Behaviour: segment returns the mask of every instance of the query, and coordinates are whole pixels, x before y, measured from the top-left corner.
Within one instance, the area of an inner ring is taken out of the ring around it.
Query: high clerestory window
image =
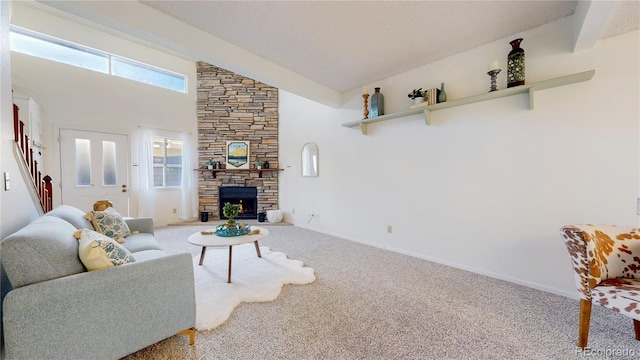
[[[10,27],[10,47],[13,51],[50,60],[100,72],[113,75],[179,92],[186,93],[186,76],[104,52],[14,26]]]

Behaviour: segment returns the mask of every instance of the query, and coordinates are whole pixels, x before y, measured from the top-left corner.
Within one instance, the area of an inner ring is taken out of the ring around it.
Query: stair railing
[[[32,180],[33,189],[36,193],[41,207],[44,213],[49,212],[52,208],[52,198],[53,194],[51,181],[52,179],[49,175],[43,176],[41,171],[38,168],[38,162],[34,158],[34,150],[29,140],[29,136],[25,133],[24,122],[20,120],[18,115],[19,111],[19,107],[13,103],[14,136],[14,140],[17,148],[26,167],[27,177]]]

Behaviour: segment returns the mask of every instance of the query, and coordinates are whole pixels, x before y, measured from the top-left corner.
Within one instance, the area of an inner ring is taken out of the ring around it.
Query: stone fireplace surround
[[[211,159],[224,165],[226,156],[226,142],[231,140],[250,141],[250,168],[255,168],[254,164],[256,160],[268,161],[271,168],[278,168],[278,89],[204,62],[197,62],[198,161],[200,166]],[[257,187],[257,200],[256,213],[278,208],[278,171],[264,171],[261,178],[257,171],[217,172],[214,177],[212,172],[198,171],[198,181],[199,212],[208,212],[210,218],[220,219],[219,188],[228,186],[237,187]]]

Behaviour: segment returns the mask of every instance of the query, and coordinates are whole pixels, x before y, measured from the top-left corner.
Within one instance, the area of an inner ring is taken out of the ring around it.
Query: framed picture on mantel
[[[226,169],[249,169],[249,155],[250,143],[247,141],[227,141]]]

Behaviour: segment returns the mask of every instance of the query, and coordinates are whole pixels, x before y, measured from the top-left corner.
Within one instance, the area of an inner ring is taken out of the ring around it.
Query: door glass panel
[[[75,165],[76,175],[76,186],[91,186],[91,163],[90,140],[86,139],[75,139],[75,153],[76,157],[75,159],[76,167]]]
[[[113,186],[117,185],[116,155],[116,146],[115,142],[111,141],[103,141],[103,184],[106,186]]]

